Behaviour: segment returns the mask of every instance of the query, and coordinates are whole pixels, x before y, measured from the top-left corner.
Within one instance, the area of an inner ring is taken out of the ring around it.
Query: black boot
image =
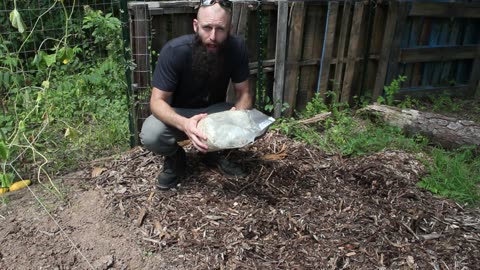
[[[179,181],[179,179],[185,175],[186,165],[186,155],[184,149],[180,146],[177,151],[173,155],[165,157],[163,169],[159,176],[157,178],[157,188],[164,190],[176,187]]]
[[[223,175],[230,176],[239,177],[243,177],[248,175],[239,165],[233,162],[228,161],[225,157],[216,152],[210,152],[206,154],[205,153],[204,161],[207,166],[219,169]]]

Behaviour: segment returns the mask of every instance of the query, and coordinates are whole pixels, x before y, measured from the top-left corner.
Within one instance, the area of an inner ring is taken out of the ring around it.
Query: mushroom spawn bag
[[[198,127],[208,138],[206,142],[209,152],[225,149],[239,148],[254,142],[254,139],[264,134],[268,128],[275,120],[273,117],[270,117],[257,110],[253,109],[254,110],[233,110],[210,114],[198,123]]]

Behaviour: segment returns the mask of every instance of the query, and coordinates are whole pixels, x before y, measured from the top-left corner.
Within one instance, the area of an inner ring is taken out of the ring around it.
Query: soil
[[[415,185],[426,172],[422,157],[400,151],[387,150],[359,158],[326,154],[312,146],[293,141],[274,132],[269,132],[255,143],[247,147],[225,153],[229,159],[238,161],[249,174],[241,178],[226,177],[213,168],[206,167],[190,145],[186,145],[188,164],[188,175],[177,188],[167,191],[155,190],[155,179],[163,164],[163,158],[137,147],[119,156],[93,161],[81,171],[59,178],[56,185],[63,197],[57,197],[53,191],[37,183],[26,189],[10,193],[3,198],[9,201],[0,205],[0,269],[477,269],[480,264],[480,212],[478,208],[466,207],[449,200],[436,197]]]

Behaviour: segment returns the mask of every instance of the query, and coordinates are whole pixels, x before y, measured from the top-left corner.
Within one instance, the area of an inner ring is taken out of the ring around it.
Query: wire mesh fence
[[[0,35],[2,47],[1,54],[10,53],[14,53],[19,55],[20,60],[26,61],[36,53],[41,50],[54,50],[60,41],[62,41],[70,46],[83,45],[93,45],[92,37],[86,36],[81,35],[82,22],[86,9],[99,10],[105,13],[112,13],[113,16],[119,17],[120,13],[120,0],[108,0],[100,1],[96,0],[78,1],[69,1],[33,0],[31,1],[3,1],[0,5]],[[23,70],[27,72],[33,72],[36,70]],[[15,10],[18,15],[16,16],[12,15]]]

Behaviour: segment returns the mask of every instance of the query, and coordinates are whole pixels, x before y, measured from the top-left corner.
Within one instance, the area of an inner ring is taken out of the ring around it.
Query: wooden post
[[[288,1],[281,1],[278,3],[277,32],[276,44],[275,67],[275,73],[273,94],[274,112],[274,117],[277,118],[281,116],[281,112],[283,101],[283,97],[285,77],[285,66],[287,34],[288,12]]]
[[[302,45],[304,30],[305,6],[305,2],[296,2],[292,4],[291,10],[292,17],[288,33],[289,33],[289,39],[287,58],[287,64],[284,94],[284,101],[289,104],[289,108],[284,113],[285,116],[291,116],[295,105],[298,86],[299,64],[302,51]]]
[[[324,36],[324,44],[322,52],[319,74],[319,80],[317,90],[318,93],[324,98],[328,88],[331,61],[332,61],[333,46],[334,42],[337,23],[338,9],[339,5],[338,1],[328,2],[328,9],[326,26],[326,30]]]
[[[356,60],[358,56],[359,58],[360,40],[361,35],[360,30],[362,28],[365,6],[363,2],[355,2],[354,14],[350,36],[350,43],[348,49],[348,56],[345,71],[345,75],[343,81],[343,85],[340,100],[340,102],[344,102],[348,103],[350,101],[352,90],[354,76],[356,69]]]

